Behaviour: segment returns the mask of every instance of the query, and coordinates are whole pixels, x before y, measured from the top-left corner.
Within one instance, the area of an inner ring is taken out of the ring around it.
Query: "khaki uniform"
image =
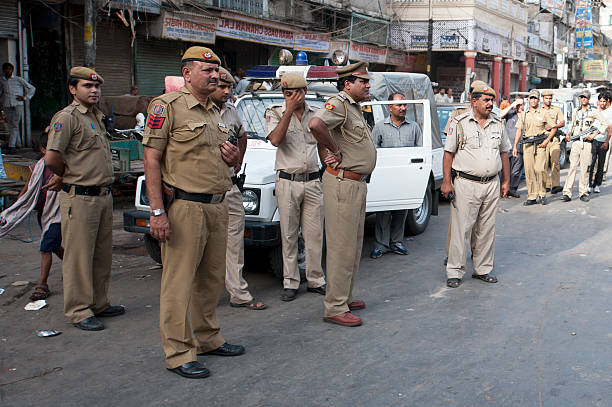
[[[224,284],[226,245],[228,233],[228,202],[214,203],[205,203],[176,199],[168,211],[171,234],[170,240],[162,244],[163,273],[161,281],[160,304],[160,329],[166,360],[166,367],[171,369],[196,360],[196,354],[216,349],[225,342],[221,335],[216,313],[216,307]],[[180,90],[154,98],[149,105],[147,122],[142,145],[162,152],[161,171],[163,182],[188,193],[199,194],[223,194],[232,188],[228,167],[221,157],[220,146],[229,138],[229,131],[211,100],[204,108],[185,87]]]
[[[546,188],[556,187],[560,186],[560,140],[557,133],[553,137],[546,147],[545,181]],[[556,125],[564,121],[563,113],[558,106],[551,105],[550,109],[543,106],[542,109],[547,112],[550,119],[550,126]],[[550,165],[551,171],[551,176],[549,176],[548,169]]]
[[[450,113],[449,118],[447,122],[443,132],[447,135],[454,118],[467,112],[471,110],[468,106],[464,108],[456,108]],[[446,256],[448,257],[451,239],[452,219],[452,209],[449,212],[449,223],[447,232],[446,247]],[[475,236],[476,230],[476,226],[475,224],[472,230],[470,241],[470,246],[472,253],[474,252]]]
[[[242,197],[242,194],[235,183],[225,195],[225,200],[228,206],[228,232],[226,254],[226,263],[225,286],[230,296],[230,302],[236,304],[241,304],[250,302],[253,298],[248,289],[248,284],[243,276],[244,256],[244,238],[245,216]],[[235,107],[229,103],[225,103],[220,110],[220,114],[223,121],[232,134],[237,138],[246,137],[244,131],[242,122]],[[234,168],[230,167],[229,174],[232,178],[235,175]]]
[[[526,182],[528,190],[527,200],[536,200],[538,197],[545,198],[546,194],[546,187],[545,183],[546,171],[546,149],[540,148],[536,148],[536,155],[534,155],[534,143],[523,144],[523,157],[525,170]],[[545,124],[554,125],[549,116],[540,106],[534,110],[530,108],[529,110],[520,114],[515,128],[521,129],[523,139],[527,138],[539,136],[547,133]]]
[[[64,187],[68,184],[89,187],[102,187],[100,196],[77,195],[73,186],[69,192],[61,191],[60,198],[62,238],[65,249],[62,265],[64,296],[64,311],[67,318],[71,323],[78,323],[108,308],[110,304],[107,296],[112,262],[112,197],[109,187],[114,180],[110,148],[102,120],[103,114],[95,107],[89,109],[74,102],[54,115],[51,121],[47,149],[60,152],[65,162],[65,171],[63,177]]]
[[[342,91],[336,96],[329,99],[324,108],[319,110],[315,115],[325,123],[342,154],[342,161],[338,167],[341,171],[336,177],[327,172],[323,173],[323,185],[326,241],[327,247],[327,289],[324,302],[325,308],[324,317],[332,317],[349,311],[348,303],[352,301],[352,292],[355,280],[355,275],[359,267],[363,240],[367,185],[365,181],[356,181],[343,177],[343,170],[349,170],[362,175],[371,175],[376,163],[376,151],[369,127],[364,118],[359,103],[355,102],[349,95]]]
[[[562,194],[571,198],[576,175],[578,168],[580,168],[580,173],[578,189],[579,197],[588,193],[589,179],[589,167],[591,164],[592,156],[591,151],[592,143],[586,141],[576,140],[572,142],[570,154],[570,165]],[[585,123],[586,118],[593,117],[597,112],[589,106],[585,112],[580,108],[575,109],[572,113],[572,117],[570,135],[577,134],[587,130],[590,126]]]
[[[502,167],[501,154],[510,150],[510,145],[503,133],[503,125],[497,116],[490,115],[483,128],[475,118],[473,112],[469,111],[455,118],[449,127],[444,150],[454,154],[452,165],[453,170],[479,177],[496,177],[487,183],[469,180],[458,175],[454,178],[455,205],[451,205],[452,218],[456,221],[452,222],[451,240],[447,265],[447,278],[462,278],[465,272],[468,236],[476,224],[476,232],[473,238],[474,243],[473,256],[474,274],[483,275],[490,273],[493,267],[496,217],[500,191],[500,184],[498,174]],[[463,132],[463,142],[461,142],[461,128]]]
[[[276,152],[275,170],[277,171],[276,180],[276,192],[280,221],[283,261],[283,288],[288,289],[299,289],[300,275],[298,265],[298,229],[301,227],[305,245],[306,263],[306,275],[308,287],[315,288],[323,286],[325,281],[322,265],[323,211],[323,197],[322,184],[318,177],[312,180],[292,180],[281,178],[280,173],[307,175],[317,173],[319,169],[317,143],[308,126],[309,121],[315,115],[315,109],[307,103],[301,121],[293,114],[286,135]],[[269,135],[277,126],[286,110],[286,105],[274,105],[266,110],[266,134]]]

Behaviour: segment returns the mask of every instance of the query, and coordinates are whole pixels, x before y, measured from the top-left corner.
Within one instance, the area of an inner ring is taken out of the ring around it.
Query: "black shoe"
[[[567,196],[568,195],[563,195],[561,198],[561,199],[563,202],[567,202],[571,201],[571,197]]]
[[[539,203],[542,205],[547,205],[548,203],[548,202],[547,198],[543,197],[540,197],[539,199]]]
[[[307,287],[307,291],[310,292],[316,293],[322,295],[326,295],[326,285],[322,285],[324,286],[316,287]]]
[[[560,186],[556,186],[552,188],[551,191],[552,194],[558,194],[556,193],[562,192],[563,188]]]
[[[74,324],[72,324],[82,330],[89,331],[99,331],[104,329],[104,326],[100,320],[94,316],[86,318],[86,319]]]
[[[516,198],[520,198],[520,194],[518,192],[514,191],[508,191],[507,196]]]
[[[534,205],[538,202],[535,200],[528,200],[530,199],[526,200],[523,204],[523,206],[527,206]]]
[[[590,200],[590,198],[588,194],[581,195],[579,199],[584,202],[589,202]]]
[[[184,364],[176,368],[168,369],[168,370],[173,372],[181,376],[194,379],[200,378],[204,378],[210,376],[210,371],[206,368],[196,361],[192,361]]]
[[[293,301],[297,296],[298,290],[296,289],[284,289],[281,298],[282,301]]]
[[[546,190],[545,188],[546,192],[551,192],[551,188],[546,188]]]
[[[112,317],[124,314],[125,312],[125,307],[121,305],[117,306],[110,306],[103,311],[95,315],[98,317]]]
[[[245,348],[240,345],[232,345],[227,343],[222,344],[219,348],[203,353],[205,355],[230,356],[237,356],[245,353]]]

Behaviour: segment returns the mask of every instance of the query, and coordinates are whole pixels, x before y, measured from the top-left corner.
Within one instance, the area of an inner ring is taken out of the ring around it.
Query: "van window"
[[[423,115],[423,105],[419,104],[404,104],[396,102],[382,107],[385,115],[384,120],[376,122],[372,131],[372,137],[377,148],[423,147],[423,136],[422,131],[423,125],[422,121]]]

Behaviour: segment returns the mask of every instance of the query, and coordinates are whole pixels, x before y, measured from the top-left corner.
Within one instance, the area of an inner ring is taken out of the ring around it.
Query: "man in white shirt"
[[[452,94],[453,91],[452,88],[448,88],[447,92],[446,93],[446,103],[451,104],[454,102],[454,98]]]
[[[10,136],[7,152],[9,154],[14,154],[17,141],[20,135],[20,123],[23,117],[24,101],[32,98],[36,89],[21,77],[13,76],[14,66],[7,62],[2,65],[3,76],[0,77],[0,103],[8,124]]]

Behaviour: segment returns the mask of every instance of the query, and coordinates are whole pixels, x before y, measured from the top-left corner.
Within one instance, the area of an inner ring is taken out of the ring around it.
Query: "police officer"
[[[448,136],[448,132],[452,122],[454,118],[471,110],[470,105],[465,107],[457,107],[449,114],[449,118],[444,129],[444,134]],[[448,262],[448,256],[450,245],[451,240],[452,218],[452,210],[449,213],[449,223],[447,232],[446,247],[446,257],[444,261],[444,265],[446,266]],[[475,86],[476,87],[480,87],[488,85],[484,82],[479,80],[474,80],[470,85],[469,92],[467,98],[467,102],[471,104],[471,94]],[[473,254],[474,250],[474,244],[475,240],[474,238],[476,231],[475,229],[476,225],[475,225],[471,235],[470,244],[471,249]]]
[[[105,80],[91,68],[75,67],[70,70],[69,89],[74,101],[68,106],[54,115],[51,121],[45,163],[53,172],[62,177],[64,182],[60,196],[62,238],[65,249],[62,265],[64,297],[64,312],[68,320],[81,330],[101,330],[105,327],[98,317],[109,317],[124,314],[124,306],[111,306],[107,295],[112,262],[112,204],[111,185],[114,179],[109,143],[102,120],[103,114],[96,106],[100,97],[100,87]]]
[[[526,206],[535,204],[539,202],[543,205],[547,204],[546,195],[545,175],[546,169],[546,147],[556,132],[556,128],[546,111],[539,106],[539,99],[540,95],[539,91],[532,89],[529,93],[529,109],[520,115],[516,125],[517,130],[514,141],[513,150],[513,156],[518,156],[517,145],[522,136],[523,148],[523,156],[526,180],[528,191],[527,200],[522,204]],[[547,127],[550,128],[550,133],[547,133]]]
[[[329,99],[324,109],[320,109],[310,123],[313,134],[321,146],[325,149],[323,161],[327,166],[322,178],[324,198],[325,226],[327,249],[327,291],[324,302],[325,309],[324,316],[325,321],[346,326],[361,326],[362,320],[350,311],[366,308],[365,302],[353,299],[352,293],[355,280],[355,275],[359,267],[363,238],[367,188],[366,181],[374,169],[376,162],[376,151],[369,127],[364,118],[359,103],[369,98],[370,76],[367,71],[368,63],[360,62],[337,69],[339,94]]]
[[[588,193],[589,181],[589,167],[591,163],[591,147],[594,134],[573,141],[570,153],[570,165],[563,190],[563,195],[561,199],[565,202],[571,201],[573,187],[575,180],[577,169],[580,168],[580,175],[578,187],[578,195],[580,200],[586,202],[591,201]],[[589,103],[590,94],[587,90],[583,90],[579,95],[581,105],[572,112],[571,127],[569,132],[565,138],[565,142],[570,142],[572,136],[582,133],[590,128],[593,121],[593,117],[596,113]]]
[[[501,195],[505,196],[509,188],[509,161],[507,155],[510,145],[503,133],[503,126],[500,119],[491,113],[496,93],[488,86],[475,86],[472,90],[470,111],[454,118],[449,127],[446,140],[443,165],[444,177],[441,191],[446,198],[452,192],[455,197],[451,204],[453,221],[447,271],[447,287],[456,288],[461,284],[465,270],[467,251],[467,244],[471,230],[476,224],[475,243],[473,255],[474,272],[471,277],[490,283],[497,283],[497,278],[490,275],[493,267],[496,216],[500,192],[500,184],[498,172],[502,171],[504,181],[501,185]]]
[[[545,180],[546,186],[546,191],[555,194],[562,191],[560,184],[560,142],[559,137],[552,137],[546,148]],[[565,125],[565,121],[562,110],[557,106],[552,105],[553,91],[549,89],[542,91],[542,109],[549,114],[550,122],[550,128],[555,127],[557,132]],[[551,170],[551,175],[550,177],[548,171],[549,165]]]
[[[276,176],[276,191],[280,220],[283,261],[283,293],[281,297],[282,301],[292,301],[297,297],[300,281],[300,276],[297,259],[298,251],[298,228],[301,227],[305,245],[307,291],[325,295],[326,291],[324,274],[322,268],[323,195],[319,172],[317,142],[313,136],[308,125],[316,110],[305,101],[307,83],[303,75],[295,73],[286,73],[280,79],[285,103],[269,107],[265,112],[267,137],[273,145],[277,147],[275,164]]]
[[[232,88],[235,83],[233,76],[224,67],[219,67],[219,80],[216,90],[210,95],[210,99],[214,102],[220,113],[222,119],[232,135],[236,137],[237,145],[240,151],[240,159],[237,165],[229,169],[233,187],[224,195],[228,206],[228,236],[226,254],[226,264],[225,285],[230,297],[230,307],[245,307],[252,310],[261,310],[267,307],[262,301],[254,300],[248,289],[248,285],[243,276],[244,256],[244,236],[245,216],[241,192],[237,184],[238,180],[237,175],[240,171],[247,145],[247,135],[237,111],[233,104],[227,102],[232,95]]]
[[[143,140],[146,181],[151,210],[150,223],[151,235],[161,242],[163,268],[160,296],[160,328],[167,369],[187,378],[199,378],[209,376],[209,371],[196,361],[196,355],[201,353],[228,356],[240,355],[244,352],[243,346],[227,344],[221,335],[216,313],[216,307],[223,287],[228,226],[228,208],[224,194],[232,188],[228,169],[239,163],[239,149],[228,141],[230,134],[209,96],[217,88],[219,59],[209,48],[195,46],[188,49],[183,55],[181,72],[186,84],[182,89],[154,98],[149,105]]]

